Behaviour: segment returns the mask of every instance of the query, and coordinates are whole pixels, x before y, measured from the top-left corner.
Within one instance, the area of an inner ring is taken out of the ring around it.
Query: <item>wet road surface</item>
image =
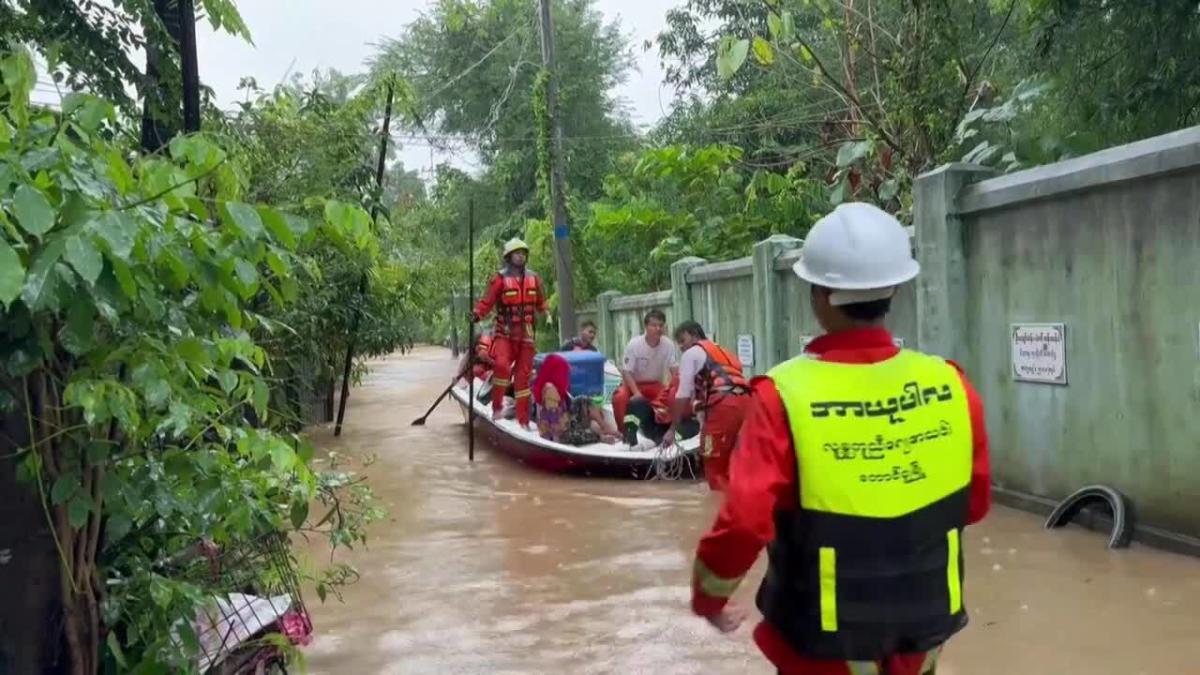
[[[319,447],[356,457],[377,456],[366,472],[389,517],[372,527],[368,548],[338,557],[357,566],[363,579],[344,590],[344,601],[321,604],[308,592],[317,637],[306,652],[313,675],[504,673],[652,673],[656,675],[772,672],[750,640],[751,622],[731,636],[720,635],[688,611],[691,556],[697,539],[709,525],[718,503],[702,484],[570,479],[534,472],[476,445],[476,463],[467,463],[465,430],[458,405],[447,400],[424,427],[410,427],[448,382],[456,366],[446,350],[427,348],[376,362],[366,382],[351,394],[343,436],[335,440],[327,429],[314,432]],[[1105,549],[1106,537],[1076,528],[1046,533],[1038,517],[998,506],[982,525],[968,530],[966,599],[972,624],[949,644],[939,675],[1082,674],[1142,675],[1200,673],[1200,560],[1139,547],[1115,553]],[[749,607],[765,564],[762,559],[736,597]]]

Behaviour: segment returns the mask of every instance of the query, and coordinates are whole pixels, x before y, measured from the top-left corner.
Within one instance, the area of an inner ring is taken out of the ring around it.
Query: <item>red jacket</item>
[[[493,329],[495,336],[533,337],[526,334],[526,323],[519,321],[507,321],[501,315],[503,307],[499,306],[507,278],[527,279],[536,292],[536,298],[529,307],[525,307],[527,298],[522,298],[521,313],[526,314],[525,309],[532,310],[528,313],[546,314],[546,310],[544,288],[538,275],[530,270],[524,268],[519,276],[511,268],[507,267],[494,275],[486,291],[475,307],[474,312],[475,318],[482,321],[495,307],[497,314]]]
[[[796,455],[787,416],[777,389],[769,378],[759,377],[752,380],[752,400],[732,460],[729,483],[722,506],[712,528],[699,542],[696,558],[712,573],[728,579],[738,578],[747,573],[764,547],[774,539],[774,514],[776,510],[788,510],[798,507]],[[811,342],[806,351],[823,360],[842,363],[874,363],[893,357],[898,351],[888,330],[870,327],[824,336]],[[991,497],[989,458],[983,404],[977,392],[963,374],[962,381],[967,394],[974,444],[972,479],[970,489],[969,523],[978,522],[988,513]],[[798,655],[769,624],[763,622],[754,630],[755,641],[766,657],[783,673],[824,674],[823,663],[815,663]],[[723,610],[726,599],[706,595],[696,581],[693,585],[692,611],[701,616],[711,616]],[[844,666],[827,672],[844,672]]]

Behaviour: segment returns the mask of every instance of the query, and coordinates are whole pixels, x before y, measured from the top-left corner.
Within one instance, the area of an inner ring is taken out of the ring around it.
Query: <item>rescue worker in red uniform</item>
[[[493,338],[490,331],[484,330],[476,339],[475,349],[473,351],[473,363],[470,368],[471,372],[476,379],[486,381],[491,377],[493,362],[492,352]],[[472,358],[472,354],[464,354],[458,371],[465,374],[468,369],[467,365],[468,359]]]
[[[534,323],[537,315],[546,313],[543,285],[538,274],[526,268],[528,245],[516,238],[507,242],[503,250],[505,265],[493,278],[487,290],[474,309],[472,320],[480,321],[494,309],[496,313],[492,351],[493,362],[492,395],[493,419],[500,420],[505,391],[510,383],[514,387],[517,421],[523,428],[530,428],[530,378],[535,350],[535,332]]]
[[[987,514],[990,504],[988,447],[981,399],[956,364],[937,357],[897,348],[882,322],[896,287],[918,276],[907,234],[895,218],[868,204],[843,204],[812,227],[794,271],[811,285],[811,306],[826,334],[809,343],[804,354],[751,381],[752,402],[733,457],[729,485],[715,524],[699,543],[693,574],[693,611],[724,632],[734,631],[746,615],[728,601],[764,546],[769,548],[769,566],[756,600],[764,619],[754,633],[756,643],[781,674],[796,675],[927,675],[934,673],[941,646],[966,625],[961,531]]]
[[[680,385],[675,394],[671,409],[672,417],[672,429],[665,434],[663,444],[670,447],[675,441],[674,427],[693,409],[701,416],[701,454],[703,458],[705,478],[713,491],[722,491],[727,484],[729,461],[747,409],[749,386],[742,372],[742,366],[738,357],[708,339],[701,325],[694,321],[685,321],[675,328],[675,339],[681,350],[679,373]]]

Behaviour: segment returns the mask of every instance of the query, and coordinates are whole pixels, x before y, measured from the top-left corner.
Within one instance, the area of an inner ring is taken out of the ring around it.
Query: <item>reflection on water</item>
[[[479,448],[474,466],[467,462],[462,416],[449,401],[422,427],[409,427],[447,383],[455,365],[445,350],[428,349],[378,362],[366,384],[353,392],[342,438],[318,432],[319,445],[346,453],[378,455],[368,473],[390,516],[373,528],[368,548],[345,557],[362,571],[362,580],[345,591],[345,602],[313,606],[316,638],[308,653],[310,672],[319,675],[418,673],[653,673],[659,675],[698,673],[772,673],[751,642],[748,626],[733,636],[720,636],[688,612],[691,554],[717,505],[703,485],[563,478],[533,472]],[[984,525],[967,532],[967,596],[973,622],[948,648],[941,675],[1200,673],[1200,562],[1136,547],[1124,552],[1107,552],[1103,536],[1072,529],[1047,534],[1035,516],[998,508]],[[750,606],[762,561],[738,596]]]

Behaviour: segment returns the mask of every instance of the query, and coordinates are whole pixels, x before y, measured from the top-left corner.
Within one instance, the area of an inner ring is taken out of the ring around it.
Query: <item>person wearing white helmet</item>
[[[517,420],[522,427],[530,429],[530,379],[535,351],[535,318],[546,313],[544,289],[539,274],[526,268],[529,246],[519,238],[513,238],[506,243],[503,249],[504,267],[498,271],[472,313],[472,320],[480,321],[495,308],[496,315],[491,349],[492,361],[492,397],[493,419],[500,419],[505,393],[509,385],[513,385]]]
[[[752,380],[750,408],[733,457],[726,497],[712,529],[699,542],[693,576],[693,611],[726,633],[739,627],[746,614],[728,600],[765,546],[769,549],[769,566],[756,600],[764,619],[755,632],[755,641],[780,673],[812,675],[859,673],[925,675],[934,672],[941,646],[967,623],[962,584],[961,531],[986,515],[990,505],[989,467],[982,401],[959,368],[945,359],[897,348],[883,322],[896,292],[920,273],[906,231],[895,218],[872,205],[853,203],[840,206],[813,225],[793,271],[811,286],[810,305],[825,334],[810,343],[803,354]]]

